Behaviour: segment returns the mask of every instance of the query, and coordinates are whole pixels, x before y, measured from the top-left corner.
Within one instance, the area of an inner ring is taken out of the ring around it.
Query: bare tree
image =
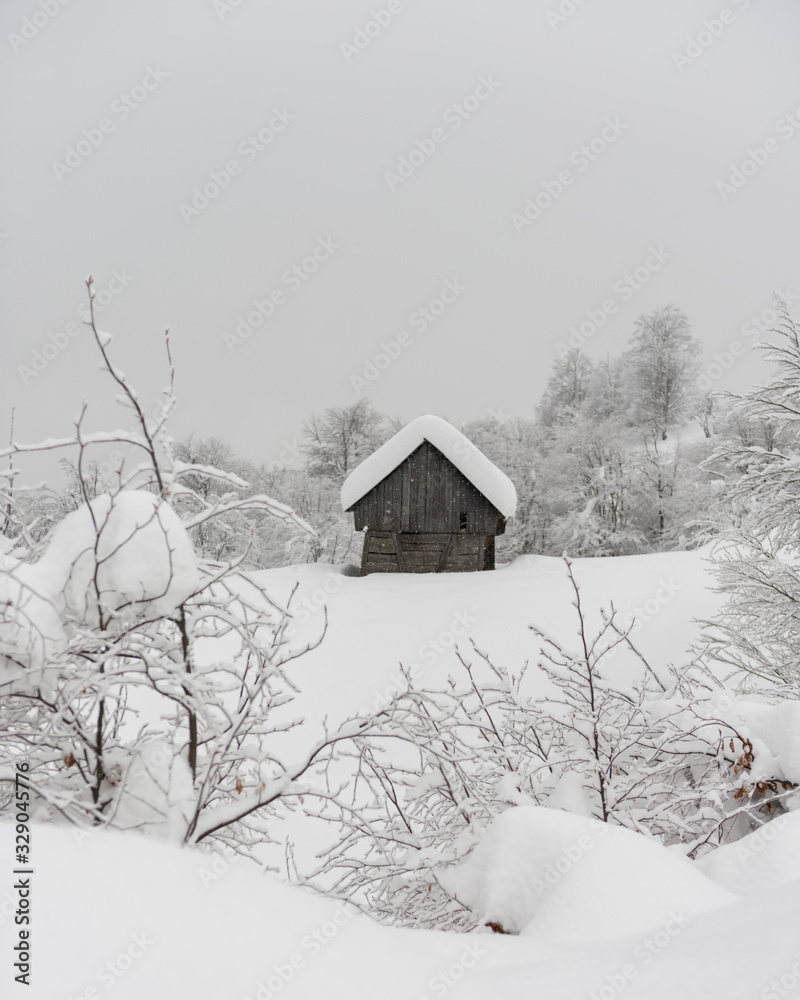
[[[335,407],[313,415],[304,427],[302,450],[306,457],[308,470],[314,475],[328,477],[339,485],[353,469],[385,440],[388,428],[386,418],[375,411],[369,398],[362,398],[349,406]]]

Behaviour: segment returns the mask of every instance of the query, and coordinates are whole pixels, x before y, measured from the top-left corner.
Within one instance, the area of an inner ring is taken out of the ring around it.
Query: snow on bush
[[[692,863],[675,855],[654,840],[608,824],[544,807],[511,807],[488,826],[471,855],[457,867],[442,870],[438,875],[444,887],[481,917],[481,921],[499,925],[506,931],[535,937],[538,943],[564,944],[621,937],[657,927],[678,913],[685,919],[730,903],[736,898],[693,868]]]
[[[65,517],[54,530],[44,555],[35,566],[33,575],[63,608],[65,615],[83,624],[98,626],[119,612],[128,619],[140,612],[155,617],[171,613],[200,585],[200,576],[193,546],[187,531],[175,512],[156,495],[138,489],[114,494],[103,494]]]
[[[113,824],[117,829],[126,830],[136,829],[178,843],[183,839],[195,806],[195,797],[192,774],[184,757],[175,754],[173,747],[167,739],[152,736],[131,750],[111,751],[106,755],[106,766],[110,776],[118,782],[124,777],[125,794],[117,798]]]
[[[10,553],[0,555],[0,666],[6,666],[2,679],[20,678],[19,668],[39,670],[56,660],[67,646],[69,623],[105,628],[115,615],[129,621],[139,612],[155,618],[172,612],[201,584],[198,564],[189,535],[173,510],[156,495],[138,490],[102,495],[67,515],[55,528],[40,559],[34,563],[21,562]]]
[[[797,804],[793,786],[796,704],[736,698],[699,659],[677,669],[647,660],[636,648],[614,609],[601,615],[599,631],[591,631],[570,561],[565,561],[579,627],[571,648],[531,625],[542,646],[532,687],[524,669],[514,674],[473,643],[454,652],[461,670],[440,687],[415,683],[407,672],[408,689],[386,700],[382,734],[393,739],[360,738],[354,746],[360,791],[351,808],[326,817],[340,823],[340,837],[323,855],[323,865],[309,876],[335,878],[338,888],[382,918],[415,926],[471,929],[481,917],[447,878],[447,868],[460,864],[488,826],[511,807],[546,806],[619,827],[692,858],[741,837]],[[401,757],[398,746],[413,747],[415,752]]]
[[[746,733],[753,746],[753,760],[748,779],[753,784],[775,780],[800,784],[800,701],[790,700],[769,703],[765,699],[756,697],[738,697],[733,703],[727,715],[730,722],[741,732]]]
[[[108,357],[109,338],[95,328],[91,278],[87,283],[92,331],[106,371],[122,391],[118,398],[135,417],[133,430],[84,433],[85,405],[79,414],[73,436],[2,449],[0,457],[65,448],[78,454],[72,467],[81,504],[56,525],[41,551],[12,486],[3,491],[4,537],[0,555],[0,731],[8,734],[0,750],[0,811],[12,812],[14,760],[25,759],[31,790],[31,816],[90,826],[104,825],[155,832],[182,841],[233,839],[237,851],[265,837],[263,812],[280,799],[301,793],[293,782],[323,763],[341,737],[336,733],[317,741],[308,754],[288,768],[275,757],[274,736],[296,723],[274,720],[274,712],[292,700],[294,690],[282,667],[315,644],[292,649],[286,635],[292,613],[252,581],[243,587],[238,564],[197,559],[189,533],[194,527],[256,510],[314,532],[286,506],[265,495],[236,496],[248,483],[213,466],[173,462],[173,445],[164,428],[173,406],[174,371],[163,403],[151,417],[144,412],[136,392]],[[92,474],[87,449],[114,444],[141,458],[126,471],[127,455],[117,454],[114,485]],[[209,479],[228,485],[229,492],[209,494],[201,487]],[[13,485],[14,469],[5,473]]]
[[[0,556],[0,684],[19,676],[23,670],[39,670],[62,651],[67,640],[61,615],[55,603],[47,579],[42,579],[35,566],[19,562],[9,555]]]

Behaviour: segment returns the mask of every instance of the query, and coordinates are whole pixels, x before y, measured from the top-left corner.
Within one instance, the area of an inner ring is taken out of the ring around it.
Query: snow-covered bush
[[[250,490],[241,477],[209,465],[178,458],[165,426],[173,403],[172,382],[154,416],[147,416],[133,387],[109,359],[110,337],[95,327],[90,279],[91,328],[105,369],[133,417],[132,430],[86,433],[84,406],[71,436],[34,445],[13,444],[1,454],[10,461],[2,504],[6,513],[0,563],[0,810],[10,807],[16,760],[26,759],[34,816],[77,823],[149,830],[191,843],[217,837],[239,850],[264,833],[264,807],[302,793],[297,781],[325,758],[330,746],[360,726],[323,738],[298,763],[286,768],[275,755],[274,736],[294,724],[279,711],[295,692],[283,667],[307,648],[293,648],[287,633],[292,618],[291,593],[281,603],[268,594],[235,563],[198,556],[190,534],[201,525],[254,511],[286,522],[311,535],[314,531],[285,505]],[[71,448],[80,503],[40,542],[29,530],[12,460],[17,453]],[[87,456],[95,447],[112,445],[119,459],[100,493]],[[210,480],[215,489],[197,489]]]
[[[665,850],[654,840],[634,835],[628,830],[554,809],[532,806],[511,807],[492,821],[468,859],[442,873],[441,880],[451,894],[466,903],[481,920],[498,930],[530,936],[542,947],[635,935],[640,928],[662,926],[679,911],[685,920],[729,903],[736,897],[716,885],[688,861]]]
[[[382,738],[364,736],[355,739],[357,780],[348,807],[322,808],[321,815],[339,825],[339,836],[309,879],[356,900],[387,920],[418,926],[471,928],[480,915],[462,897],[447,873],[471,851],[493,819],[514,806],[548,806],[633,831],[694,857],[742,835],[784,811],[800,777],[800,754],[795,762],[781,741],[791,728],[790,721],[739,703],[699,660],[679,670],[653,667],[637,650],[612,607],[603,614],[600,629],[590,634],[572,566],[566,559],[577,622],[577,648],[571,652],[538,628],[532,629],[542,645],[538,666],[550,682],[546,693],[529,694],[525,669],[514,675],[476,647],[456,651],[460,670],[442,690],[416,689],[412,683],[384,709]]]

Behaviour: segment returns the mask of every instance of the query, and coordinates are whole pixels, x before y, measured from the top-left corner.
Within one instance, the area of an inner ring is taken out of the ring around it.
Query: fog
[[[704,0],[504,0],[374,0],[276,0],[136,2],[6,0],[1,94],[6,151],[2,168],[3,346],[0,429],[15,406],[17,439],[67,434],[83,400],[88,400],[87,429],[124,423],[85,326],[85,278],[94,275],[100,326],[112,334],[113,357],[152,405],[169,378],[163,332],[169,327],[180,399],[172,434],[220,435],[257,463],[274,461],[292,446],[309,412],[370,395],[377,408],[408,420],[427,411],[457,422],[494,412],[532,415],[558,347],[580,342],[594,358],[625,349],[637,315],[671,302],[685,311],[706,348],[704,366],[712,387],[745,388],[760,371],[749,347],[769,321],[773,293],[799,299],[797,178],[800,174],[800,10],[795,0],[732,0],[727,7]]]

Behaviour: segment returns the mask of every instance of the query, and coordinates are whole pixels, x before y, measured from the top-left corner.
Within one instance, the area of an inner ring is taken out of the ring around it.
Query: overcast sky
[[[263,0],[217,1],[4,0],[2,216],[3,310],[2,423],[15,404],[18,440],[66,434],[83,399],[90,401],[88,425],[102,430],[123,423],[79,315],[86,275],[94,275],[114,358],[151,404],[168,379],[162,332],[170,327],[180,401],[172,433],[222,436],[256,462],[277,461],[312,410],[351,402],[366,391],[379,409],[408,419],[429,411],[457,422],[495,411],[531,417],[557,350],[583,322],[586,351],[596,357],[624,349],[637,315],[672,302],[684,310],[706,347],[706,364],[754,338],[749,319],[767,315],[776,289],[800,299],[800,3],[787,0],[583,0]],[[752,355],[735,351],[727,373],[711,368],[713,386],[747,386],[758,371]]]

